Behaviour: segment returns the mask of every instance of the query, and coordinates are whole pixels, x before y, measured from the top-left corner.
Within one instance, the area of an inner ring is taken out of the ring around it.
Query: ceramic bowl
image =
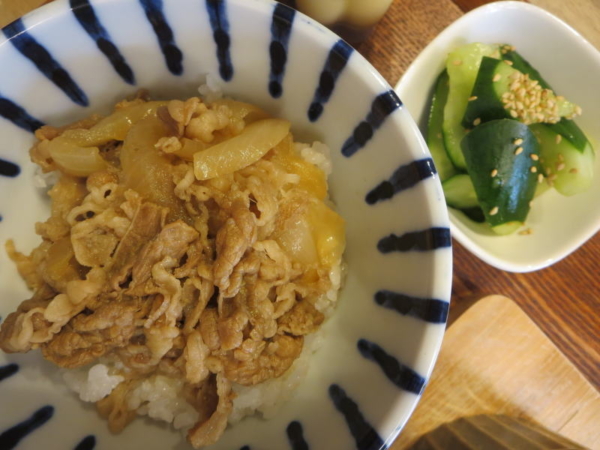
[[[0,242],[13,237],[18,248],[27,251],[38,243],[33,224],[49,215],[45,193],[33,186],[34,169],[27,156],[34,129],[42,123],[60,125],[97,111],[106,112],[114,102],[144,87],[159,99],[194,96],[206,73],[218,78],[226,95],[260,105],[275,115],[289,119],[299,140],[319,139],[332,148],[333,173],[330,179],[331,194],[347,224],[347,279],[334,317],[326,323],[324,346],[314,355],[307,378],[293,398],[271,419],[249,418],[227,431],[214,449],[379,449],[390,443],[408,419],[430,375],[444,333],[451,283],[451,252],[448,217],[439,180],[417,126],[392,89],[362,57],[325,28],[283,6],[263,0],[139,0],[57,0],[3,29],[0,45],[0,216]],[[180,434],[148,420],[137,419],[118,437],[110,434],[92,406],[82,404],[55,379],[52,367],[35,350],[25,355],[0,355],[0,447],[29,449],[110,448],[157,450],[190,448]],[[30,294],[3,250],[0,257],[0,315],[4,317]]]
[[[526,3],[509,1],[492,3],[474,10],[457,20],[436,37],[413,62],[396,87],[397,92],[419,125],[422,132],[426,132],[426,121],[433,85],[444,64],[446,56],[451,49],[470,42],[509,43],[539,71],[558,93],[570,99],[583,108],[583,115],[576,120],[590,139],[597,152],[600,147],[600,129],[597,125],[597,119],[600,114],[600,90],[597,83],[600,78],[600,53],[571,27],[544,10]],[[596,158],[594,184],[587,192],[571,197],[564,197],[552,189],[535,199],[525,226],[534,232],[529,235],[496,236],[483,225],[474,223],[457,210],[450,209],[451,228],[453,237],[482,260],[500,269],[515,272],[528,272],[546,267],[560,260],[575,250],[600,229],[600,209],[593,205],[600,205],[600,158]]]

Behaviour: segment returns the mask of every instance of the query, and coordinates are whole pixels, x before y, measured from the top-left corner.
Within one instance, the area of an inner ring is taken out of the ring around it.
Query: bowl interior
[[[433,84],[437,76],[442,70],[446,56],[451,49],[471,42],[508,43],[514,46],[548,81],[556,91],[582,107],[583,115],[576,120],[597,150],[600,144],[600,129],[595,122],[600,112],[600,92],[597,88],[597,80],[600,75],[600,53],[568,25],[540,8],[519,2],[496,2],[477,9],[459,19],[436,37],[411,65],[395,88],[423,132],[426,132],[428,111]],[[565,197],[551,189],[535,199],[526,226],[534,232],[530,235],[496,236],[484,226],[474,223],[457,210],[449,209],[453,236],[473,253],[488,263],[503,270],[526,272],[546,267],[563,258],[580,246],[600,228],[600,210],[589,206],[600,203],[600,177],[596,176],[592,186],[587,192],[571,197]],[[600,173],[600,160],[595,161],[596,174]]]
[[[442,339],[450,295],[451,254],[447,215],[441,188],[418,129],[393,91],[363,58],[326,29],[280,5],[260,0],[198,1],[165,1],[103,0],[70,2],[57,0],[3,30],[6,38],[0,38],[0,66],[11,68],[0,72],[0,134],[4,140],[0,152],[4,167],[19,168],[0,175],[0,192],[11,193],[0,197],[0,242],[12,238],[19,249],[28,251],[39,243],[32,226],[49,215],[45,193],[33,185],[34,170],[26,152],[33,141],[31,129],[40,122],[59,126],[94,112],[107,112],[115,102],[143,87],[157,98],[182,98],[196,94],[207,73],[217,79],[226,95],[261,106],[273,114],[291,120],[297,140],[323,140],[332,150],[333,168],[329,191],[347,225],[347,278],[335,316],[325,324],[325,342],[313,358],[307,378],[291,401],[272,419],[249,418],[227,432],[214,448],[286,449],[294,439],[302,439],[318,448],[345,449],[356,446],[374,448],[393,438],[408,419],[431,372]],[[43,445],[48,449],[73,447],[90,434],[105,447],[161,449],[188,447],[178,434],[165,431],[164,427],[138,419],[119,436],[111,435],[92,407],[67,394],[50,365],[35,352],[24,355],[0,355],[0,365],[18,364],[20,371],[0,382],[1,403],[11,405],[10,414],[0,414],[0,430],[9,429],[41,410],[46,419],[26,436],[28,446]],[[5,253],[0,251],[0,316],[6,317],[29,293]],[[33,56],[23,48],[37,48]]]

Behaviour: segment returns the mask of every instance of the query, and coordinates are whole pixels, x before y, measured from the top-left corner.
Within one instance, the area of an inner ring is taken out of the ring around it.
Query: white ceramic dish
[[[597,122],[600,115],[600,52],[568,25],[546,11],[527,3],[507,1],[492,3],[474,10],[457,20],[436,37],[413,62],[395,88],[424,133],[432,88],[437,76],[442,70],[447,53],[455,47],[472,42],[512,44],[544,76],[557,92],[582,106],[584,112],[577,122],[591,140],[597,152],[600,147],[600,127]],[[535,200],[526,225],[534,232],[530,235],[497,236],[483,226],[473,222],[456,210],[450,209],[451,228],[453,236],[470,251],[486,262],[500,269],[515,272],[534,271],[551,265],[574,251],[600,229],[600,158],[596,158],[594,184],[586,193],[567,198],[551,189]]]
[[[33,186],[33,169],[27,150],[34,140],[30,131],[42,121],[56,126],[107,108],[143,86],[160,99],[195,95],[205,73],[219,77],[226,94],[261,105],[275,115],[288,118],[300,139],[319,138],[332,148],[333,172],[330,182],[331,193],[347,223],[347,280],[334,318],[325,325],[326,342],[314,356],[308,376],[292,400],[272,419],[248,418],[226,433],[214,449],[280,450],[290,448],[345,450],[352,448],[379,450],[396,436],[409,417],[430,374],[443,337],[451,284],[451,254],[448,219],[439,182],[432,168],[429,153],[412,118],[377,72],[359,55],[320,25],[275,3],[261,0],[91,0],[56,0],[3,30],[0,40],[0,216],[0,242],[13,237],[19,249],[27,251],[38,243],[33,224],[49,215],[45,194]],[[120,436],[112,436],[91,405],[84,405],[49,375],[52,371],[37,351],[24,355],[0,355],[0,448],[43,449],[134,449],[157,450],[190,448],[180,435],[141,418],[133,422]],[[30,295],[4,251],[0,251],[0,315],[4,318]]]

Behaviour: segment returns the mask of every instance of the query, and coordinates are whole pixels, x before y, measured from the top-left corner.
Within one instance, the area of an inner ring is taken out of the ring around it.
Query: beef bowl
[[[436,170],[417,127],[393,90],[355,50],[319,24],[281,4],[262,0],[56,0],[3,28],[0,40],[0,240],[5,248],[0,253],[0,448],[108,448],[381,449],[390,444],[408,420],[430,376],[444,333],[451,287],[451,244],[447,212]]]

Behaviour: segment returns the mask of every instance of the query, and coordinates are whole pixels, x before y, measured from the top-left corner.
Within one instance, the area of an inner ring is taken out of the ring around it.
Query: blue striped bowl
[[[308,377],[292,400],[271,420],[251,418],[226,431],[217,449],[382,449],[389,445],[409,418],[430,375],[444,332],[451,286],[451,245],[446,208],[437,174],[418,129],[401,102],[384,80],[357,52],[320,25],[282,5],[261,0],[58,0],[3,28],[0,41],[0,242],[14,237],[19,248],[27,250],[38,244],[32,225],[49,214],[47,200],[32,184],[34,170],[26,152],[33,141],[32,131],[42,123],[60,125],[97,111],[105,113],[114,102],[143,87],[162,99],[194,95],[203,76],[210,73],[221,80],[225,94],[262,106],[273,114],[290,119],[297,137],[322,140],[333,149],[332,195],[347,223],[347,279],[336,314],[325,326],[326,342],[313,358]],[[149,450],[188,447],[179,434],[143,420],[137,420],[118,436],[112,436],[92,406],[82,404],[62,386],[38,352],[22,355],[0,355],[0,449],[50,449],[132,448]],[[28,294],[11,261],[0,251],[0,316],[6,317]]]

